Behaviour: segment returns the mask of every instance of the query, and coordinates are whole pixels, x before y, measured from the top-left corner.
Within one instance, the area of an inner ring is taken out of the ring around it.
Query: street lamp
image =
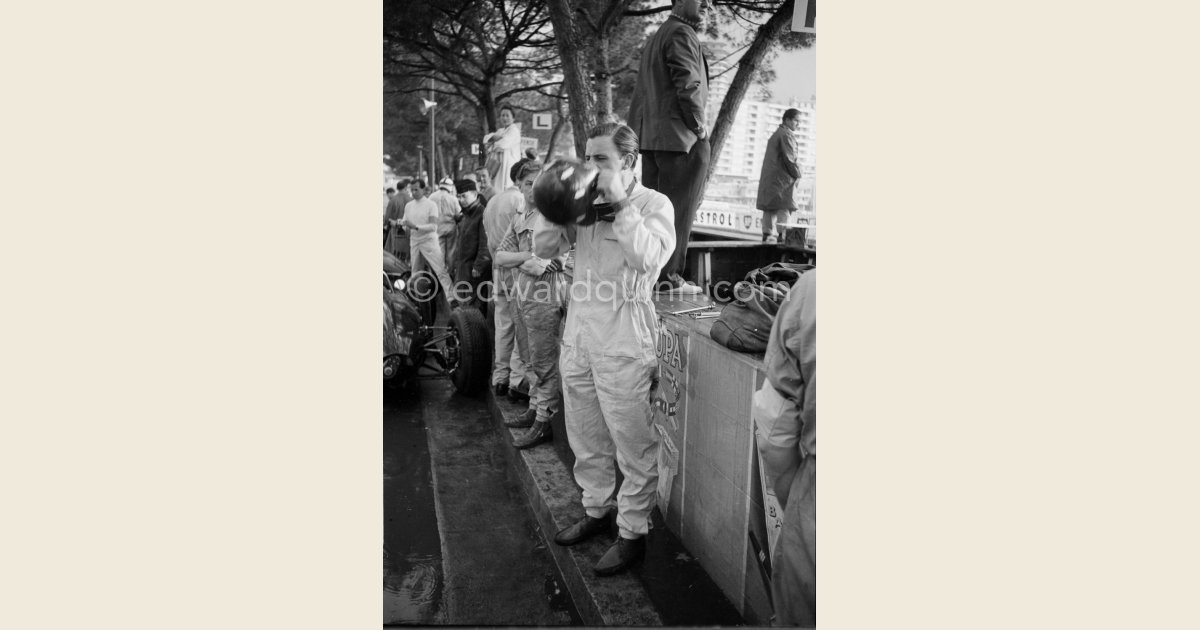
[[[436,169],[435,165],[436,159],[435,110],[437,103],[432,100],[423,99],[419,109],[423,115],[427,113],[429,117],[430,131],[431,152],[430,159],[430,184],[436,183]],[[430,99],[434,98],[433,83],[433,79],[430,77]]]

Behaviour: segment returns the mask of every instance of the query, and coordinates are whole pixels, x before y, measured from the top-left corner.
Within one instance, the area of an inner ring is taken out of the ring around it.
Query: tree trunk
[[[610,0],[609,4],[602,12],[599,22],[597,35],[600,43],[599,71],[596,76],[600,82],[600,99],[598,121],[603,122],[614,122],[617,117],[613,109],[614,98],[610,55],[612,35],[624,18],[624,13],[632,3],[632,0]]]
[[[489,80],[486,84],[481,96],[481,103],[483,104],[484,116],[484,135],[496,130],[498,116],[497,105],[494,94],[494,82]],[[480,140],[482,143],[482,134]]]
[[[710,141],[711,150],[709,167],[701,192],[701,199],[718,164],[723,144],[733,123],[734,118],[762,60],[790,25],[794,10],[795,0],[786,0],[776,11],[769,21],[759,28],[750,47],[738,62],[738,69],[720,108]]]
[[[596,76],[600,93],[600,98],[598,104],[597,118],[598,122],[609,122],[613,120],[613,87],[610,77],[609,47],[610,39],[606,33],[600,37],[599,56],[599,69]]]
[[[552,160],[555,145],[566,121],[563,115],[562,99],[555,99],[556,109],[557,114],[554,126],[549,138],[546,156],[542,164],[549,164]],[[566,87],[560,84],[559,95],[561,96]]]
[[[570,0],[548,0],[547,5],[555,34],[556,43],[562,59],[565,86],[570,104],[569,110],[577,156],[585,155],[586,134],[596,122],[596,101],[589,78],[587,56],[581,31],[577,26]]]

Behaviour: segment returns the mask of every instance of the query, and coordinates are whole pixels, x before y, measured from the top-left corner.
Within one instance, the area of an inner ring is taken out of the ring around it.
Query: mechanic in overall
[[[452,266],[455,244],[456,226],[461,217],[460,207],[457,199],[453,180],[448,177],[442,180],[436,189],[430,192],[429,199],[435,203],[440,211],[439,223],[437,231],[441,248],[445,256],[445,263],[453,279],[453,271]]]
[[[524,344],[523,352],[536,379],[534,387],[530,389],[532,415],[528,411],[514,420],[505,422],[505,427],[530,429],[512,444],[518,449],[528,448],[552,440],[551,420],[562,407],[563,398],[559,367],[560,334],[567,303],[568,280],[564,272],[567,255],[567,250],[541,259],[533,253],[534,230],[542,218],[535,205],[532,196],[534,184],[541,171],[541,164],[532,160],[525,163],[517,172],[516,182],[524,197],[526,211],[515,216],[497,249],[496,258],[497,266],[515,270],[510,297],[510,307],[524,334],[517,334],[517,344]]]
[[[768,141],[761,171],[757,194],[756,207],[762,211],[762,226],[763,242],[778,242],[779,236],[775,227],[777,222],[785,222],[791,213],[797,210],[793,193],[795,185],[801,175],[797,158],[797,146],[794,134],[800,123],[800,110],[791,108],[785,111],[781,124]]]
[[[816,270],[806,272],[797,280],[779,310],[772,328],[764,360],[766,379],[753,398],[752,414],[759,435],[758,451],[763,463],[767,483],[771,484],[784,514],[782,527],[772,560],[772,593],[776,625],[815,627],[815,594],[816,572],[815,511],[816,335]]]
[[[607,122],[591,129],[586,143],[585,162],[597,168],[598,205],[577,223],[560,226],[543,219],[534,234],[534,255],[544,259],[555,258],[575,246],[573,283],[562,341],[560,364],[568,440],[576,458],[574,476],[581,489],[585,517],[555,535],[558,545],[573,545],[609,530],[614,511],[620,535],[593,569],[599,575],[612,575],[624,570],[643,558],[651,511],[656,500],[658,442],[652,426],[649,392],[657,364],[655,349],[657,317],[651,298],[654,283],[675,247],[674,211],[667,196],[641,185],[632,171],[639,155],[638,137],[628,125]],[[624,478],[613,504],[617,465]]]
[[[497,266],[495,259],[496,250],[515,216],[524,212],[524,194],[514,185],[495,195],[487,204],[484,211],[483,224],[492,261],[493,298],[491,304],[494,322],[494,364],[492,374],[493,391],[498,396],[508,395],[513,402],[528,402],[532,376],[527,374],[528,370],[523,352],[516,342],[516,330],[510,304],[510,294],[513,270]],[[510,170],[509,178],[515,181],[523,165],[531,160],[527,157],[517,162]]]
[[[665,194],[671,201],[674,212],[675,247],[669,260],[662,270],[659,286],[664,291],[685,294],[701,293],[701,288],[683,279],[686,263],[687,247],[710,160],[710,149],[705,113],[708,95],[708,67],[702,51],[697,33],[705,28],[712,0],[674,0],[671,15],[647,41],[642,50],[636,86],[627,120],[641,142],[643,185]]]
[[[405,206],[401,224],[408,228],[409,234],[412,271],[414,276],[428,266],[441,285],[442,291],[449,307],[453,306],[451,292],[453,287],[445,266],[445,259],[437,234],[440,223],[440,212],[438,206],[426,196],[426,183],[419,179],[412,182],[412,192],[414,199]]]
[[[475,181],[464,179],[456,182],[457,200],[461,207],[461,219],[458,223],[455,236],[456,250],[452,266],[456,285],[456,296],[461,302],[479,308],[485,305],[490,296],[481,294],[489,285],[488,281],[491,276],[491,256],[482,224],[484,208]]]

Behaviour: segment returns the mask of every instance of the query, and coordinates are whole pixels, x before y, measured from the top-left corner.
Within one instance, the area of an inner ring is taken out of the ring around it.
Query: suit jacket
[[[696,130],[706,126],[705,111],[708,95],[708,67],[695,32],[691,26],[671,16],[647,41],[642,51],[637,80],[628,118],[629,125],[639,136],[641,150],[688,152],[697,140]]]
[[[768,141],[759,182],[756,207],[762,210],[797,210],[793,195],[794,184],[801,177],[797,159],[796,141],[786,126],[781,124]]]

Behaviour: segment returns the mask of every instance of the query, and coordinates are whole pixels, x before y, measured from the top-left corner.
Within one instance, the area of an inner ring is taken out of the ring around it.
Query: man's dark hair
[[[410,185],[411,180],[407,178],[398,181],[397,186],[398,190],[402,190]]]
[[[386,194],[391,195],[395,193],[397,191],[393,188],[390,187],[386,189]]]
[[[422,179],[416,179],[411,182],[413,186],[422,189],[426,189],[428,184]]]
[[[783,116],[783,120],[792,120],[798,118],[800,115],[800,110],[795,108],[790,108],[784,112]]]
[[[515,174],[512,178],[515,185],[529,174],[533,174],[540,173],[542,169],[542,165],[536,160],[530,159],[520,161],[513,170]]]
[[[588,133],[588,139],[607,136],[611,136],[616,147],[622,158],[630,155],[637,156],[639,149],[639,140],[636,133],[627,125],[615,122],[606,122],[594,126]]]

